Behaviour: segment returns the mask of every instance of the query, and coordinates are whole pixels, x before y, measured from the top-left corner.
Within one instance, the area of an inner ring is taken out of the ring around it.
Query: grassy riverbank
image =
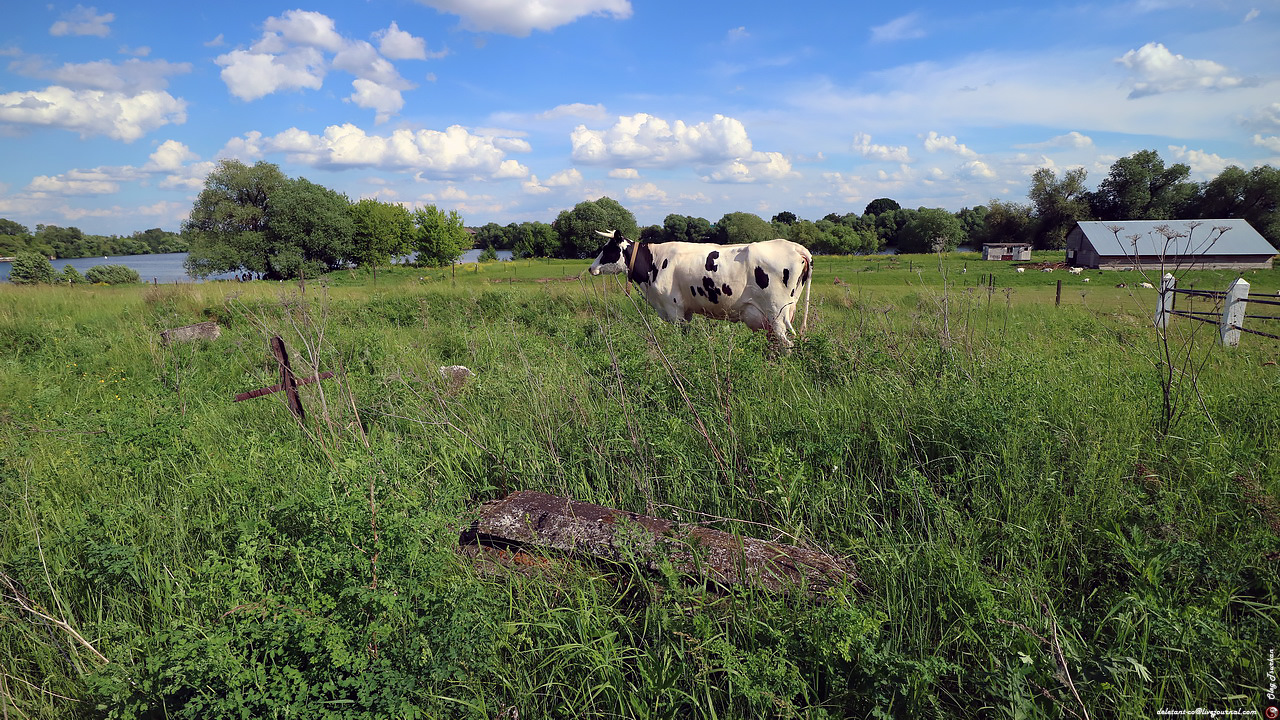
[[[611,278],[580,278],[587,261],[524,261],[440,270],[339,273],[309,284],[231,283],[122,288],[0,287],[0,577],[0,705],[11,717],[366,718],[716,717],[1152,717],[1158,709],[1261,708],[1269,650],[1280,643],[1280,342],[1247,335],[1238,349],[1219,349],[1208,325],[1189,340],[1197,391],[1178,395],[1167,434],[1157,342],[1149,323],[1156,296],[1131,273],[1024,273],[971,256],[817,259],[809,335],[788,355],[775,357],[744,327],[697,319],[687,331],[661,323]],[[548,576],[490,578],[452,551],[471,509],[515,489],[533,489],[829,551],[856,562],[864,586],[840,588],[822,603],[752,592],[715,593],[626,564],[608,568],[555,561]],[[276,382],[265,339],[283,335],[298,364],[338,375],[304,390],[309,420],[299,427],[276,395],[232,404],[233,394]],[[221,322],[223,337],[208,344],[161,346],[159,330],[209,319]],[[1225,289],[1234,274],[1203,271],[1182,278],[1200,289]],[[460,390],[443,381],[436,368],[458,363],[478,374]],[[1259,294],[1280,290],[1280,270],[1245,274]],[[1171,340],[1176,352],[1194,325],[1176,319]]]

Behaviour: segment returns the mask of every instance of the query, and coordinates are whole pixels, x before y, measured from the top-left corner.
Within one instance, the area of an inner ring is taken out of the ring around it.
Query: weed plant
[[[1280,344],[1254,338],[1229,351],[1208,346],[1199,384],[1204,406],[1162,433],[1159,375],[1149,358],[1154,291],[1113,287],[1125,273],[1090,274],[1093,284],[962,257],[819,258],[808,335],[784,355],[741,326],[696,319],[687,329],[661,323],[613,278],[578,278],[585,263],[518,261],[440,271],[340,272],[309,284],[219,283],[142,288],[0,286],[0,716],[19,718],[369,718],[1150,717],[1160,709],[1259,709],[1265,694],[1268,650],[1280,644]],[[819,598],[707,587],[635,557],[602,566],[553,555],[532,574],[481,567],[454,551],[478,504],[526,488],[834,553],[856,562],[859,577]],[[333,370],[337,377],[304,387],[307,422],[295,422],[278,394],[233,404],[233,394],[278,382],[265,342],[276,333],[286,340],[299,376]],[[159,331],[213,318],[223,327],[218,341],[163,346]],[[1280,289],[1280,271],[1250,274],[1255,293]],[[460,363],[477,375],[459,386],[437,368]],[[1226,288],[1230,273],[1203,271],[1198,286]],[[1070,283],[1055,308],[1054,280]]]

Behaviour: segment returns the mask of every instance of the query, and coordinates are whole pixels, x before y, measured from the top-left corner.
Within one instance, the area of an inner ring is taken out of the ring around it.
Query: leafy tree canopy
[[[1065,247],[1066,236],[1078,221],[1091,219],[1089,197],[1084,183],[1088,172],[1081,167],[1064,171],[1060,181],[1053,169],[1041,168],[1033,172],[1031,189],[1028,194],[1032,202],[1037,223],[1034,233],[1034,247],[1038,249],[1060,249]]]
[[[894,211],[902,209],[900,205],[897,201],[888,198],[877,198],[868,203],[864,211],[864,215],[879,215],[887,211]]]
[[[223,159],[206,178],[204,188],[196,199],[189,218],[183,225],[184,232],[190,240],[192,250],[184,264],[190,275],[197,277],[206,277],[213,274],[245,270],[266,275],[273,269],[271,248],[267,241],[268,219],[268,200],[273,193],[283,187],[288,180],[276,165],[260,161],[249,167],[236,159]]]
[[[638,238],[638,226],[633,214],[616,201],[608,197],[602,197],[598,200],[580,202],[571,210],[562,211],[552,225],[559,236],[560,242],[559,256],[567,258],[582,258],[594,255],[604,242],[596,231],[606,232],[616,230],[626,237],[633,239]]]
[[[1175,218],[1184,204],[1194,197],[1197,189],[1195,184],[1187,181],[1190,172],[1189,165],[1179,163],[1166,167],[1156,150],[1145,150],[1117,160],[1112,164],[1108,176],[1088,198],[1094,216],[1103,220],[1158,220]]]
[[[467,250],[473,246],[474,241],[470,233],[466,230],[462,216],[456,210],[442,211],[433,204],[413,211],[412,215],[415,227],[414,236],[418,264],[430,267],[446,266],[452,264]]]
[[[911,218],[904,227],[899,237],[898,248],[900,252],[909,253],[947,252],[955,249],[965,237],[964,229],[956,216],[946,210],[933,208],[920,208]]]
[[[721,244],[743,244],[770,240],[777,237],[776,233],[772,225],[753,213],[743,212],[732,212],[724,215],[714,226],[711,235],[712,241]]]

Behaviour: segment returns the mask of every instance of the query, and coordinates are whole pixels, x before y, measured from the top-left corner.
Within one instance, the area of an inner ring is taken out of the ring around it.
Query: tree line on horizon
[[[661,225],[639,226],[632,213],[612,198],[584,201],[560,213],[553,222],[490,223],[471,230],[457,212],[430,205],[412,210],[401,204],[367,198],[352,202],[347,196],[302,178],[287,178],[276,165],[261,160],[250,167],[237,160],[224,160],[209,174],[180,235],[153,229],[125,238],[84,235],[79,229],[40,225],[34,235],[13,221],[0,219],[0,255],[29,250],[65,257],[156,252],[189,251],[185,267],[194,277],[247,272],[268,279],[296,278],[353,266],[373,269],[404,257],[421,266],[449,265],[471,247],[484,249],[481,260],[495,259],[497,250],[510,250],[514,257],[585,258],[595,254],[601,242],[596,230],[620,230],[625,236],[649,242],[750,243],[783,236],[820,254],[870,254],[892,247],[901,253],[941,252],[988,242],[1026,242],[1041,250],[1061,249],[1074,223],[1086,220],[1176,220],[1244,218],[1275,247],[1280,248],[1280,171],[1268,164],[1247,170],[1232,165],[1207,182],[1192,182],[1187,164],[1166,165],[1155,150],[1145,150],[1116,160],[1095,190],[1087,189],[1087,170],[1041,168],[1032,174],[1027,203],[999,200],[953,212],[938,208],[905,208],[891,198],[874,198],[860,213],[830,213],[817,220],[803,219],[787,210],[767,220],[748,212],[729,212],[714,222],[695,216],[669,214]]]
[[[77,227],[38,224],[33,233],[28,227],[10,219],[0,218],[0,257],[10,257],[26,252],[34,252],[53,259],[117,256],[158,253],[186,252],[189,248],[186,239],[180,234],[156,228],[135,232],[128,236],[87,234]]]

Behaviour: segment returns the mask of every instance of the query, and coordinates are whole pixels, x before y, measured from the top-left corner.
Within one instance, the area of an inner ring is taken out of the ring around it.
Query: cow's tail
[[[810,295],[813,280],[812,275],[812,258],[807,253],[804,257],[805,267],[802,275],[806,279],[805,284],[805,306],[800,333],[803,335],[807,329],[807,320],[809,311]]]

